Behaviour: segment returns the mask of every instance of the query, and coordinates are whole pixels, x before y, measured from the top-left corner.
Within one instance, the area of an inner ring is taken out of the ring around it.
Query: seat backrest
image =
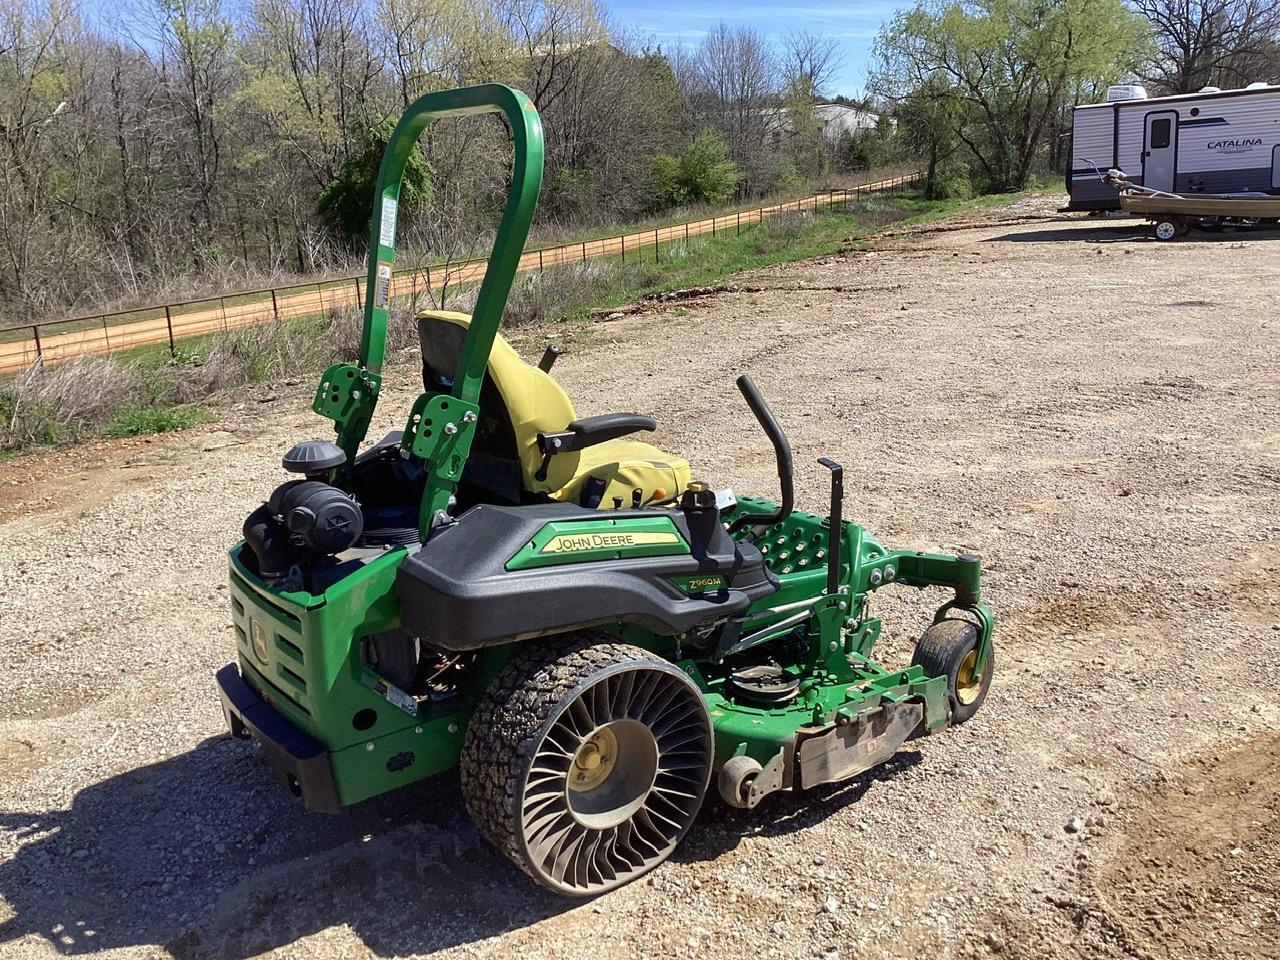
[[[562,455],[546,482],[534,479],[543,459],[537,444],[537,433],[563,431],[576,417],[571,401],[555,380],[540,369],[524,361],[500,335],[494,341],[480,398],[480,413],[473,450],[495,456],[515,457],[520,464],[524,490],[538,492],[558,489],[557,477],[567,469],[571,477],[573,456]],[[418,315],[418,328],[422,351],[424,388],[439,392],[450,392],[471,316],[451,311],[427,311]]]

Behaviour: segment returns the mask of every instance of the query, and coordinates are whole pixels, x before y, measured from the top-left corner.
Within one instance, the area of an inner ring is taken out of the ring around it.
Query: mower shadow
[[[65,955],[85,955],[128,946],[161,946],[181,960],[213,957],[240,960],[345,925],[379,956],[423,954],[499,935],[584,905],[544,893],[483,841],[464,811],[456,776],[442,776],[366,802],[336,817],[307,813],[270,779],[254,745],[219,735],[186,753],[105,779],[77,793],[69,810],[40,813],[0,812],[0,829],[20,845],[13,857],[0,863],[0,893],[12,912],[0,925],[0,949],[21,938],[40,938]],[[710,795],[699,821],[672,858],[677,862],[711,860],[734,848],[743,835],[777,836],[803,829],[859,800],[871,786],[914,766],[921,756],[909,748],[879,769],[845,783],[771,798],[755,811],[730,811]]]
[[[179,958],[245,958],[346,924],[379,956],[429,953],[522,927],[581,904],[543,893],[483,841],[465,813],[455,777],[443,776],[367,802],[335,817],[306,812],[272,781],[256,746],[221,735],[204,741],[189,752],[102,780],[76,794],[70,810],[35,813],[0,812],[0,831],[23,844],[11,858],[0,862],[0,895],[12,911],[0,924],[0,955],[10,942],[34,935],[68,956],[131,946],[163,946]]]
[[[847,781],[819,786],[808,790],[782,793],[767,797],[756,810],[745,811],[729,808],[716,797],[714,780],[697,822],[671,857],[672,861],[684,863],[713,860],[737,847],[745,836],[776,837],[811,828],[832,815],[860,801],[875,784],[891,780],[922,762],[922,754],[908,745],[883,764]]]

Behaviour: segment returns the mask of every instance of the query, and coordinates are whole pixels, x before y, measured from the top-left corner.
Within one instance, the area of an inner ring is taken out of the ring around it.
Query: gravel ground
[[[574,339],[556,371],[585,414],[632,407],[661,417],[660,443],[687,453],[700,477],[767,495],[777,486],[767,445],[731,385],[746,370],[773,401],[796,449],[800,507],[821,509],[827,484],[814,458],[829,454],[847,465],[847,511],[892,545],[982,553],[998,622],[999,671],[983,712],[965,727],[911,745],[886,767],[842,786],[773,799],[744,815],[711,803],[677,855],[648,879],[584,905],[544,896],[478,838],[449,775],[331,817],[306,814],[274,786],[254,745],[225,737],[211,676],[232,654],[223,557],[244,516],[281,478],[277,458],[293,440],[321,433],[302,384],[246,393],[217,425],[166,438],[100,445],[0,466],[0,690],[0,956],[105,955],[135,957],[593,956],[962,957],[1280,958],[1280,359],[1274,310],[1280,290],[1280,236],[1217,234],[1160,246],[1128,222],[1055,219],[1051,197],[884,238],[875,254],[851,253],[738,278],[740,288],[643,309],[584,328],[525,331],[519,345],[536,357],[543,334]],[[882,658],[903,663],[934,597],[904,596],[880,604],[890,623]],[[407,405],[412,374],[406,362],[379,417],[391,429]]]

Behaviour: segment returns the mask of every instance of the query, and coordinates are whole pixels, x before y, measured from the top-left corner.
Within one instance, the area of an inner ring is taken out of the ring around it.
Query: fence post
[[[228,330],[225,303],[225,296],[220,297],[220,302],[222,321],[223,331],[225,332]]]
[[[658,229],[655,228],[654,233],[655,257],[655,263],[659,262],[659,252]]]
[[[354,278],[356,293],[356,303],[358,307],[362,304],[362,292],[359,277]]]
[[[33,338],[35,342],[37,359],[42,359],[43,353],[39,332],[38,325],[32,324]]]
[[[586,244],[585,239],[582,243],[582,262],[585,263],[587,258],[586,255]]]
[[[176,357],[176,351],[170,305],[166,304],[164,309],[170,350],[171,355],[171,359]],[[274,290],[273,292],[273,305],[274,303]]]
[[[736,235],[740,237],[741,229],[741,211],[736,212]]]
[[[108,327],[105,316],[101,317],[104,334],[104,338],[108,350],[110,350],[110,340]]]
[[[544,269],[543,258],[543,249],[538,250],[539,271],[542,271]]]
[[[273,317],[277,322],[280,319],[277,299],[276,290],[272,287],[271,294],[273,313]],[[166,313],[168,309],[166,306]]]

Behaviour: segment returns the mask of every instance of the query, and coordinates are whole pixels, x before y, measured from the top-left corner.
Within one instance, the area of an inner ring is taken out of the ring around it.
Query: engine
[[[364,516],[360,505],[353,497],[324,479],[331,471],[344,465],[347,457],[337,445],[324,441],[305,441],[292,448],[282,461],[285,470],[304,474],[305,478],[288,481],[275,489],[266,502],[248,517],[242,529],[246,545],[256,562],[259,574],[268,580],[283,577],[293,569],[313,566],[352,547],[359,541],[364,529]]]

